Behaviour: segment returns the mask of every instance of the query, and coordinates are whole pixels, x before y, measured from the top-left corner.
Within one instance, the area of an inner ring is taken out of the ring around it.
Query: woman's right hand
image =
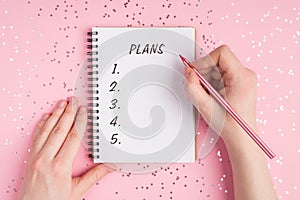
[[[192,69],[185,67],[185,73],[186,80],[185,84],[188,95],[206,122],[210,125],[213,130],[220,133],[227,149],[232,168],[234,188],[234,195],[236,200],[275,200],[277,198],[265,158],[262,152],[256,144],[234,120],[205,90],[201,85],[198,78]],[[244,67],[230,49],[229,47],[223,45],[210,53],[209,55],[198,60],[193,63],[204,76],[212,83],[219,92],[254,130],[257,131],[256,124],[256,89],[257,85],[256,78],[256,74],[252,71]],[[223,116],[226,116],[223,124]],[[224,85],[219,83],[223,80]]]
[[[254,130],[257,130],[256,125],[256,90],[257,84],[255,72],[249,69],[244,67],[228,46],[224,45],[219,47],[206,56],[193,62],[193,64],[218,91],[241,116]],[[238,140],[240,141],[247,140],[250,142],[249,138],[238,124],[234,120],[215,100],[211,95],[210,96],[201,85],[197,76],[191,68],[185,66],[186,90],[190,99],[201,114],[205,121],[212,126],[211,128],[220,134],[225,143],[231,143]],[[222,116],[226,117],[224,123],[220,124]],[[216,110],[223,111],[216,115]],[[222,125],[221,129],[215,126],[219,126]],[[214,116],[221,116],[217,118]]]

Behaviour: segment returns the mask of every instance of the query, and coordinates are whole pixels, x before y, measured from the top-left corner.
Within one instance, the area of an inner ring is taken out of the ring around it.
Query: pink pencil
[[[233,118],[246,132],[256,143],[265,153],[270,159],[274,158],[276,156],[275,155],[269,147],[263,142],[261,138],[259,138],[256,134],[250,127],[241,117],[238,113],[235,112],[235,111],[226,100],[222,98],[222,97],[206,80],[199,72],[187,59],[180,55],[179,56],[184,64],[184,65],[189,67],[193,69],[193,70],[199,78],[202,84],[209,92],[226,110]]]

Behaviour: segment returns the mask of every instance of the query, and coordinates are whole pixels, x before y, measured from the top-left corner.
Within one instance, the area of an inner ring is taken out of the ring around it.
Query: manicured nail
[[[44,115],[43,118],[45,120],[51,115],[48,113]]]
[[[59,107],[61,108],[65,107],[66,103],[65,99],[64,101],[63,99],[61,102],[60,100]]]
[[[113,172],[117,170],[109,167],[108,166],[108,171],[111,172]]]
[[[73,101],[71,102],[75,102],[73,103],[77,102],[77,98],[74,96],[73,96],[69,98]]]
[[[75,107],[76,106],[78,101],[76,97],[71,97],[71,101],[73,106]]]
[[[104,164],[108,171],[111,172],[116,171],[117,170],[117,166],[114,164],[106,164],[108,163]]]
[[[87,112],[87,110],[85,106],[81,106],[79,109],[78,113],[81,114],[83,114]]]
[[[184,67],[184,75],[186,78],[189,74],[188,67]]]

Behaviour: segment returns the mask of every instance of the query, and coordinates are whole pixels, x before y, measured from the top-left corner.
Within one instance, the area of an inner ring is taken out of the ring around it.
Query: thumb
[[[189,67],[185,67],[184,70],[185,82],[184,80],[185,89],[189,98],[197,109],[201,114],[204,119],[208,122],[209,122],[211,115],[211,97],[205,90],[201,85],[198,77],[194,71]]]
[[[77,184],[76,189],[78,193],[83,194],[98,181],[100,180],[106,175],[112,172],[113,171],[115,171],[115,169],[109,167],[103,164],[99,164],[91,169],[81,176],[75,178],[75,183]]]

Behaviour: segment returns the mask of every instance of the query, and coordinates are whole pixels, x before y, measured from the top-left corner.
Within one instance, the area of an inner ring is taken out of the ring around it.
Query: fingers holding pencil
[[[250,125],[250,129],[257,130],[256,123],[256,74],[251,70],[244,67],[230,49],[228,46],[221,46],[205,57],[193,62],[196,66],[190,63],[184,58],[180,56],[185,65],[190,67],[190,69],[185,69],[186,85],[185,87],[189,97],[208,124],[212,125],[221,120],[216,117],[212,118],[213,108],[218,108],[218,104],[214,104],[216,98],[222,105],[227,111],[228,107],[227,104],[231,105],[229,110],[234,110],[233,114],[229,113],[226,113],[226,118],[221,133],[222,138],[229,142],[234,141],[234,138],[239,138],[242,140],[249,141],[249,138],[245,135],[241,126],[236,122],[235,113],[238,113],[239,119],[243,119],[244,124]],[[227,103],[223,100],[219,100],[223,98],[215,91],[217,87],[212,87],[210,83],[202,75],[203,70],[212,74],[214,80],[224,80],[224,86],[218,92],[225,92]],[[220,75],[213,74],[212,67],[220,69]],[[209,92],[206,91],[208,88]]]
[[[212,98],[207,92],[201,85],[199,79],[192,69],[188,67],[184,67],[184,73],[185,79],[184,84],[187,94],[189,98],[193,103],[197,109],[203,116],[205,118],[206,118],[208,122],[210,119],[210,108],[211,98]]]
[[[222,74],[226,73],[232,75],[236,77],[238,71],[239,71],[244,68],[240,61],[227,45],[222,45],[211,52],[206,56],[199,59],[191,63],[199,70],[200,74],[206,74],[210,72],[213,68],[214,67],[218,67],[220,73]]]

